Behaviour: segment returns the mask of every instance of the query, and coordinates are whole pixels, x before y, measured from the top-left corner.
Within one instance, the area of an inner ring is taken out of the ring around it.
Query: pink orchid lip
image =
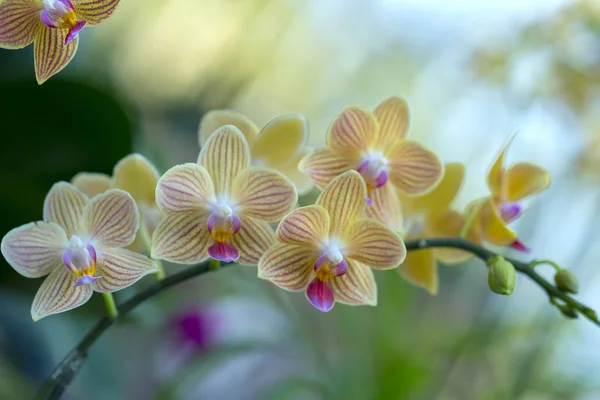
[[[336,276],[340,276],[345,274],[347,270],[348,266],[348,263],[344,260],[342,260],[333,267],[330,271]],[[315,271],[319,270],[324,262],[330,262],[330,261],[327,256],[323,253],[317,260],[314,265],[314,269]]]
[[[511,248],[521,252],[529,252],[532,250],[522,242],[520,240],[516,239],[516,240],[512,242],[509,246]]]
[[[321,312],[326,312],[330,311],[333,307],[334,303],[334,296],[333,291],[329,284],[315,277],[308,286],[306,290],[306,294],[307,298],[311,304]]]
[[[508,223],[512,221],[522,214],[522,206],[517,203],[506,203],[501,206],[500,212],[500,216],[502,220]]]
[[[69,43],[77,37],[79,33],[86,25],[86,21],[77,21],[74,26],[70,29],[65,38],[65,45],[69,44]]]
[[[99,276],[89,276],[91,275],[84,274],[84,275],[78,278],[74,286],[76,287],[90,284],[96,280],[102,278]]]
[[[222,242],[217,242],[212,245],[208,248],[208,252],[209,256],[216,260],[229,263],[235,261],[239,258],[239,252],[236,247],[228,243]]]

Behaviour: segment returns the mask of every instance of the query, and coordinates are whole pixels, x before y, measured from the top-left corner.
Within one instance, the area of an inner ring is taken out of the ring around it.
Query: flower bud
[[[561,269],[555,274],[554,278],[556,286],[558,289],[564,292],[576,294],[578,291],[579,285],[577,277],[569,271],[565,269]]]
[[[516,284],[516,271],[513,265],[500,256],[496,256],[488,261],[489,270],[488,273],[488,283],[491,290],[497,294],[510,295],[514,292]]]
[[[562,305],[557,305],[558,308],[564,316],[570,319],[576,319],[578,318],[578,314],[576,310],[575,310],[570,306],[566,304]]]

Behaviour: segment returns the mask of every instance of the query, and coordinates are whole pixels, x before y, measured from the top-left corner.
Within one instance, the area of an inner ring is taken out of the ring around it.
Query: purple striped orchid
[[[330,310],[336,301],[351,305],[377,305],[376,283],[371,269],[389,269],[397,267],[406,257],[406,248],[401,238],[382,223],[374,219],[366,218],[366,204],[367,187],[357,171],[348,171],[334,179],[327,185],[315,204],[299,208],[288,215],[281,221],[276,233],[277,242],[263,255],[258,265],[258,276],[290,291],[304,290],[310,303],[319,310],[325,312]]]
[[[34,42],[34,56],[36,77],[39,84],[43,83],[52,76],[64,69],[74,56],[78,47],[78,34],[85,26],[98,24],[110,17],[120,0],[5,0],[0,2],[0,48],[13,49],[21,49]]]
[[[402,215],[396,189],[405,195],[414,196],[425,194],[436,186],[443,176],[443,165],[435,154],[418,143],[406,139],[409,123],[409,109],[406,101],[398,97],[390,97],[382,102],[371,112],[358,107],[348,107],[332,122],[327,133],[327,147],[316,150],[300,162],[300,169],[312,178],[318,188],[322,188],[334,178],[345,171],[352,170],[358,171],[366,182],[368,193],[368,215],[385,223],[394,230],[400,230],[402,226]]]
[[[232,125],[225,125],[215,131],[207,140],[201,150],[197,163],[189,163],[173,167],[159,179],[156,190],[156,201],[159,208],[166,216],[157,224],[152,239],[152,254],[154,258],[185,264],[197,263],[209,256],[216,260],[227,262],[236,261],[243,264],[256,265],[260,257],[274,243],[274,233],[268,222],[278,221],[293,209],[297,201],[297,194],[293,183],[281,173],[262,167],[250,166],[250,155],[248,143],[239,129]]]
[[[69,183],[59,182],[53,186],[46,197],[43,212],[43,221],[33,222],[11,230],[1,239],[1,252],[11,266],[20,274],[29,278],[37,278],[48,275],[35,296],[31,311],[32,319],[36,321],[46,316],[67,311],[82,305],[88,301],[94,291],[104,293],[115,292],[133,284],[145,275],[156,271],[156,267],[149,258],[122,248],[133,242],[139,227],[139,213],[135,202],[129,194],[121,190],[112,189],[91,199]]]

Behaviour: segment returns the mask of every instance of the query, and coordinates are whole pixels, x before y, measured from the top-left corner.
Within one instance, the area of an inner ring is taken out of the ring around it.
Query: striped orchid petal
[[[82,229],[84,209],[89,201],[86,195],[81,192],[74,186],[66,182],[59,182],[54,184],[45,199],[43,211],[43,219],[47,222],[53,222],[61,226],[68,238]]]
[[[494,197],[505,198],[506,194],[506,184],[505,177],[506,171],[505,164],[505,160],[508,149],[514,138],[514,134],[506,145],[502,150],[495,160],[488,174],[487,180],[488,186]]]
[[[346,107],[333,121],[327,133],[327,146],[334,150],[345,153],[355,154],[355,155],[367,150],[377,140],[377,121],[372,113],[357,107]]]
[[[232,192],[232,197],[237,202],[241,214],[268,222],[272,222],[279,221],[294,208],[298,198],[295,188],[292,182],[284,176],[276,171],[261,167],[249,167],[240,172],[233,183]]]
[[[125,288],[135,283],[145,275],[156,272],[156,267],[152,261],[146,256],[125,249],[117,248],[101,249],[98,254],[98,261],[95,275],[102,278],[96,280],[91,284],[93,289],[98,292],[114,292]]]
[[[138,203],[155,204],[155,194],[157,183],[159,178],[159,174],[153,164],[142,155],[138,154],[132,154],[125,157],[115,165],[113,173],[113,187],[127,191]]]
[[[42,318],[50,315],[65,312],[85,304],[89,300],[93,292],[91,285],[85,285],[75,286],[78,277],[67,268],[55,268],[44,281],[38,291],[34,299],[31,310],[31,314],[33,321],[37,321]]]
[[[2,254],[10,265],[20,274],[28,278],[37,278],[49,274],[53,269],[62,266],[62,251],[68,246],[69,242],[63,229],[57,224],[50,222],[43,222],[29,223],[11,230],[3,238],[0,247]]]
[[[300,170],[299,166],[302,160],[311,153],[312,153],[314,149],[306,147],[298,153],[298,154],[290,163],[277,169],[291,180],[296,188],[297,193],[300,195],[308,193],[313,188],[314,184],[311,178],[307,174]]]
[[[33,42],[38,31],[42,25],[40,14],[43,8],[42,3],[28,0],[5,0],[0,2],[0,48],[11,49],[19,49],[27,46]]]
[[[331,279],[328,281],[334,293],[335,301],[350,305],[368,305],[377,306],[377,289],[375,279],[372,270],[366,266],[354,260],[347,260],[348,264],[347,270],[345,274]]]
[[[208,212],[196,211],[188,211],[164,217],[158,224],[153,233],[152,238],[152,258],[156,258],[184,264],[193,264],[204,260],[208,255],[208,248],[212,242],[207,223],[208,217]]]
[[[391,183],[387,183],[382,186],[371,191],[370,196],[372,203],[372,205],[366,207],[367,215],[368,217],[376,219],[386,224],[391,229],[395,231],[401,230],[403,226],[403,216],[399,198],[395,188]]]
[[[261,130],[255,141],[250,145],[252,160],[260,165],[267,165],[271,167],[278,167],[286,164],[298,154],[301,149],[305,146],[308,139],[308,123],[305,117],[299,114],[286,114],[275,118],[268,122]]]
[[[480,226],[482,234],[485,240],[491,243],[499,245],[509,245],[517,240],[517,235],[510,229],[508,227],[505,221],[500,216],[499,211],[492,198],[489,198],[481,207],[477,215],[476,219]]]
[[[439,183],[442,178],[444,173],[444,169],[443,165],[436,154],[426,149],[421,145],[413,141],[403,140],[400,144],[392,148],[387,155],[390,165],[389,177],[392,182],[402,193],[413,196],[423,194],[431,190]]]
[[[130,194],[119,189],[111,189],[91,199],[84,212],[84,216],[88,232],[91,236],[91,240],[103,247],[123,247],[132,243],[139,228],[139,211],[137,206]]]
[[[182,165],[178,165],[168,170],[159,180],[156,189],[156,204],[165,213],[170,214],[195,210],[205,209],[209,203],[214,197],[214,189],[211,177],[207,171],[199,165],[194,163],[187,163]]]
[[[278,243],[267,250],[261,258],[258,264],[258,277],[272,282],[281,288],[292,291],[300,291],[307,287],[310,281],[314,276],[313,268],[318,256],[316,249],[307,246],[293,245],[285,243]]]
[[[551,183],[551,177],[547,170],[534,164],[524,162],[513,165],[507,172],[506,177],[507,202],[515,202],[541,192],[549,187]]]
[[[343,155],[329,148],[322,148],[313,151],[312,153],[303,158],[299,165],[299,169],[310,177],[318,188],[322,189],[332,180],[339,175],[358,166],[359,162],[357,159]]]
[[[401,238],[382,223],[372,219],[363,219],[355,222],[349,227],[345,233],[344,241],[348,247],[346,254],[349,257],[374,269],[387,269],[394,268],[406,258],[406,248]]]
[[[367,191],[365,183],[358,172],[354,171],[348,171],[331,181],[325,188],[315,203],[321,206],[327,210],[330,216],[331,222],[330,234],[339,235],[356,219],[365,216]]]
[[[290,244],[305,245],[317,247],[326,240],[329,234],[330,224],[330,216],[326,209],[318,205],[310,205],[295,210],[283,219],[278,226],[276,231],[277,239],[281,242]]]
[[[221,127],[227,125],[232,125],[238,128],[242,133],[250,145],[253,143],[259,130],[258,128],[251,120],[241,113],[231,110],[214,110],[205,114],[201,121],[198,134],[200,146],[203,146],[211,134]]]
[[[437,265],[435,259],[434,252],[430,249],[412,251],[407,254],[406,258],[400,267],[399,271],[402,277],[414,285],[422,287],[428,291],[432,295],[436,295],[438,291],[439,281],[437,269]]]
[[[379,124],[379,130],[378,143],[383,149],[396,143],[404,137],[405,137],[408,131],[410,121],[409,117],[410,113],[406,100],[393,96],[381,102],[373,112]]]
[[[88,24],[93,25],[99,24],[111,16],[118,4],[120,0],[70,0],[74,10],[78,18],[85,20]]]
[[[52,76],[64,69],[74,56],[78,47],[78,36],[65,45],[65,43],[68,31],[64,29],[60,29],[50,28],[42,24],[34,41],[34,58],[37,83],[41,85]]]
[[[242,133],[235,126],[227,125],[216,130],[209,138],[201,150],[199,156],[198,163],[206,169],[213,180],[215,191],[218,194],[230,194],[233,181],[238,174],[250,165],[250,155],[248,145]]]
[[[111,188],[112,184],[111,177],[105,174],[99,173],[94,173],[82,172],[77,174],[71,179],[71,183],[90,198],[102,193]]]
[[[257,220],[247,216],[241,216],[240,230],[231,238],[231,244],[239,251],[239,256],[238,263],[248,265],[257,265],[261,257],[275,242],[273,230],[267,222]]]

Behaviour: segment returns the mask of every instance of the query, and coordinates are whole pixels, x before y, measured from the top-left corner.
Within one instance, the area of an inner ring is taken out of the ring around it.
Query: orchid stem
[[[119,314],[116,304],[113,297],[112,293],[102,293],[103,298],[110,318],[113,319],[117,318]]]

